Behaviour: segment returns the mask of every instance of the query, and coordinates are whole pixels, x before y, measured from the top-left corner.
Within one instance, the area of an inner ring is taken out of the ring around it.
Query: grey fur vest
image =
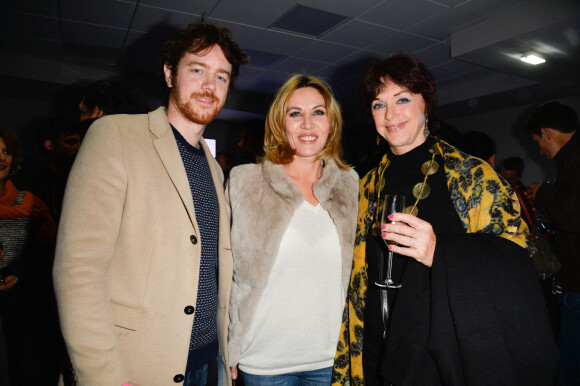
[[[234,259],[234,274],[230,299],[229,352],[230,367],[237,365],[244,336],[252,322],[254,312],[266,286],[284,233],[296,210],[304,200],[301,190],[285,173],[284,165],[276,165],[266,161],[262,164],[252,164],[239,166],[231,170],[226,195],[231,213],[231,242]],[[347,293],[353,258],[353,249],[358,207],[358,177],[356,172],[342,170],[331,160],[327,160],[321,177],[313,186],[314,195],[333,220],[339,236],[342,260],[342,278],[344,293]]]

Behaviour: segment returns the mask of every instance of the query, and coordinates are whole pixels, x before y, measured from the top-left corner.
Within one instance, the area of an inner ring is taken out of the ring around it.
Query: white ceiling
[[[228,110],[234,118],[235,111],[264,114],[272,94],[290,74],[298,72],[325,77],[334,89],[347,115],[355,112],[358,86],[364,70],[369,63],[398,50],[409,51],[429,66],[437,79],[442,118],[578,94],[580,89],[580,1],[573,0],[209,0],[1,0],[0,5],[0,79],[4,85],[0,91],[4,95],[39,98],[39,91],[98,79],[121,73],[146,95],[158,95],[155,73],[158,69],[157,57],[162,43],[189,22],[199,20],[204,12],[207,19],[230,28],[241,47],[257,54],[256,62],[241,68],[235,92],[228,100]],[[345,18],[343,22],[317,37],[276,30],[270,26],[298,5],[328,12]],[[536,51],[546,57],[547,64],[532,67],[517,60],[526,51]],[[261,66],[263,58],[276,60],[267,67]]]

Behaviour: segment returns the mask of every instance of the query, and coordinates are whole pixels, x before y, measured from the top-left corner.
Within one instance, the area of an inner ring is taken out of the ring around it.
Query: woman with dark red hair
[[[368,385],[548,385],[554,382],[557,353],[531,256],[527,225],[521,220],[518,201],[509,185],[497,175],[489,164],[463,152],[431,134],[437,127],[437,96],[434,79],[427,66],[408,54],[398,53],[371,66],[365,74],[361,88],[361,106],[364,113],[374,124],[378,133],[377,141],[386,141],[386,152],[379,164],[360,180],[358,226],[355,240],[353,269],[333,373],[333,384]],[[390,195],[404,195],[407,205],[388,217],[388,221],[380,221],[383,203]],[[384,258],[390,251],[395,254],[385,262]]]

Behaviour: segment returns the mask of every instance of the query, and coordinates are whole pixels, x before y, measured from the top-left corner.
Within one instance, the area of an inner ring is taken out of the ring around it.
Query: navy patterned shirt
[[[203,148],[198,149],[188,143],[178,131],[172,126],[173,132],[177,142],[181,157],[185,167],[193,199],[196,220],[199,227],[201,247],[201,255],[200,272],[195,313],[190,342],[190,349],[187,366],[187,370],[194,370],[212,361],[217,357],[218,349],[216,317],[218,301],[216,264],[219,229],[219,206],[216,189]]]

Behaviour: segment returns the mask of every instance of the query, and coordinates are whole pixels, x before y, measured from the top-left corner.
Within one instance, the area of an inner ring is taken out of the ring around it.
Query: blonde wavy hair
[[[325,102],[327,113],[329,118],[330,128],[326,144],[316,159],[332,158],[339,168],[346,170],[351,167],[342,160],[342,119],[340,106],[333,96],[330,87],[322,80],[316,77],[297,74],[289,78],[279,90],[269,110],[266,120],[264,146],[265,153],[264,158],[275,164],[287,164],[291,162],[295,154],[295,150],[290,145],[285,132],[285,124],[288,101],[293,92],[300,88],[310,87],[320,92]]]

